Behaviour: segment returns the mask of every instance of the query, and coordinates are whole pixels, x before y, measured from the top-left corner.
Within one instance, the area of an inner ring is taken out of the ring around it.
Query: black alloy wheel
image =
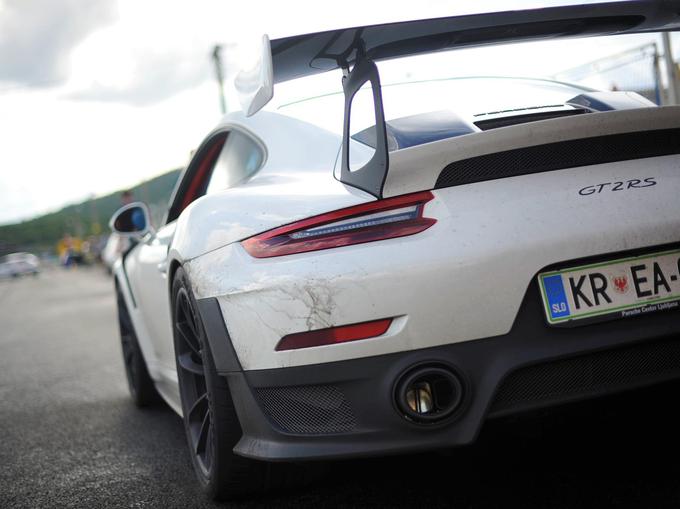
[[[184,424],[192,462],[198,479],[206,495],[213,499],[230,499],[247,494],[266,490],[268,464],[247,459],[234,454],[232,450],[242,435],[240,424],[234,408],[226,379],[217,374],[195,299],[192,293],[188,277],[182,268],[178,268],[173,279],[172,294],[175,353]]]
[[[212,476],[214,459],[213,455],[214,445],[213,419],[206,377],[204,362],[204,352],[198,320],[186,288],[180,287],[175,295],[174,321],[178,375],[187,429],[187,435],[190,449],[194,456],[196,464],[207,479]]]

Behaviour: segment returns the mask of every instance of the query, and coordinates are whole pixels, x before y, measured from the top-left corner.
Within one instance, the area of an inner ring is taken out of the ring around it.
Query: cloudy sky
[[[435,0],[374,2],[345,0],[343,10],[317,0],[232,2],[227,0],[0,0],[0,224],[25,219],[93,195],[98,195],[136,183],[185,164],[191,151],[219,119],[219,103],[209,54],[217,42],[228,46],[225,58],[230,69],[238,59],[237,44],[265,32],[274,37],[347,26],[441,16],[507,8],[507,2],[500,0],[469,2]],[[585,53],[589,58],[613,52],[627,44],[623,40],[608,48],[590,48]],[[526,1],[520,6],[527,7],[564,2]],[[468,59],[470,73],[474,75],[476,58]],[[506,61],[516,53],[498,54]],[[572,60],[574,65],[583,59],[583,54]],[[548,47],[542,51],[563,51]]]

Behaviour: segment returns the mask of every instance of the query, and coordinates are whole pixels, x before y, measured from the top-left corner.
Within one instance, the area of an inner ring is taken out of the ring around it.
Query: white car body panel
[[[324,171],[287,173],[285,178],[286,182],[278,184],[274,181],[267,183],[264,175],[241,187],[231,189],[198,199],[188,207],[178,220],[177,235],[171,248],[185,260],[192,259],[213,250],[281,225],[331,210],[350,206],[376,199],[359,190],[350,193],[347,186],[334,179],[330,168]],[[294,199],[284,199],[291,195]]]
[[[175,223],[171,223],[152,235],[148,235],[124,260],[120,259],[114,264],[114,272],[126,302],[128,311],[135,328],[137,339],[146,361],[149,373],[161,395],[176,412],[181,413],[181,407],[177,379],[171,321],[170,300],[168,296],[167,267],[168,248],[175,231]],[[159,294],[166,298],[158,298]]]
[[[200,198],[187,207],[178,220],[177,231],[170,251],[182,260],[189,260],[215,249],[283,224],[335,209],[346,207],[376,199],[367,193],[341,183],[333,178],[333,168],[341,143],[341,136],[278,113],[264,112],[249,118],[239,112],[227,115],[219,128],[238,129],[247,133],[267,148],[265,161],[261,169],[253,178],[238,186]]]
[[[240,362],[245,370],[296,366],[378,355],[500,335],[509,332],[528,284],[542,267],[561,261],[672,242],[680,237],[680,156],[666,156],[533,174],[435,190],[436,199],[426,205],[425,215],[439,221],[431,228],[415,236],[316,252],[269,259],[252,259],[237,242],[187,263],[197,297],[217,297]],[[369,340],[276,353],[275,345],[285,334],[388,317],[400,317],[385,335]],[[623,181],[650,177],[657,180],[654,186],[580,196],[579,189],[605,182]]]

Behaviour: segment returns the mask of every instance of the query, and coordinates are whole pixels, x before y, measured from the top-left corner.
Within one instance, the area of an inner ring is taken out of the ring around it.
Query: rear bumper
[[[420,451],[467,444],[474,440],[486,419],[540,407],[602,395],[680,377],[680,311],[675,310],[568,329],[550,328],[545,323],[535,279],[527,291],[511,332],[501,336],[418,350],[323,364],[262,370],[242,371],[230,345],[217,300],[204,298],[199,302],[211,345],[221,343],[214,354],[222,366],[230,366],[222,373],[227,377],[243,430],[243,436],[234,451],[241,455],[264,460],[292,460],[338,458]],[[414,364],[433,361],[449,363],[461,374],[465,385],[464,403],[451,419],[435,425],[419,425],[404,419],[396,409],[393,396],[395,381]]]

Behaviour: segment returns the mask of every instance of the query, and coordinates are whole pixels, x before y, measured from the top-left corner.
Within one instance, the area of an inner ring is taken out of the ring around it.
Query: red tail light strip
[[[276,351],[282,351],[349,342],[380,336],[386,332],[391,324],[392,318],[349,325],[286,335],[279,342],[275,348]]]
[[[436,219],[423,217],[424,204],[434,198],[430,190],[376,201],[342,209],[305,219],[255,236],[242,241],[242,245],[251,256],[258,258],[265,258],[326,249],[411,235],[423,231],[436,223]]]

